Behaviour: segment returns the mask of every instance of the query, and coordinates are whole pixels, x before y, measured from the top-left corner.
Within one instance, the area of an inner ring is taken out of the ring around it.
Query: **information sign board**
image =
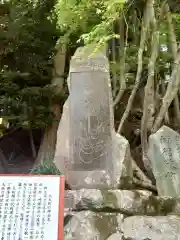
[[[0,175],[0,239],[3,240],[51,240],[63,240],[64,199],[64,177],[55,175]]]

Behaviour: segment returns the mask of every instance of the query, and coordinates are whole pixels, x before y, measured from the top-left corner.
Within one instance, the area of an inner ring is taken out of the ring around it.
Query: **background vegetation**
[[[53,159],[56,141],[57,126],[60,119],[63,104],[68,94],[67,87],[67,77],[70,59],[77,47],[94,42],[97,48],[103,44],[107,44],[107,50],[111,68],[112,87],[114,102],[115,124],[116,130],[127,137],[130,143],[133,157],[138,161],[143,161],[144,169],[150,172],[147,154],[148,138],[149,134],[158,130],[164,122],[179,132],[180,120],[179,98],[180,64],[179,42],[180,38],[180,17],[179,13],[180,1],[152,0],[63,0],[52,1],[46,0],[41,1],[17,0],[1,1],[0,6],[0,106],[1,116],[11,128],[18,126],[32,128],[43,128],[45,132],[37,159],[38,163],[44,159]]]

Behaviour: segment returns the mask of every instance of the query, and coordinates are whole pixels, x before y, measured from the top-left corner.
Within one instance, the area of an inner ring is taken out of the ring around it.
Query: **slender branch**
[[[120,34],[120,46],[119,50],[120,60],[120,88],[118,93],[114,101],[113,106],[115,107],[116,105],[121,99],[123,95],[126,88],[125,70],[125,58],[127,46],[128,28],[127,22],[126,25],[126,42],[124,45],[124,30],[125,16],[124,16],[119,20]]]
[[[173,66],[173,70],[171,76],[171,80],[169,81],[165,95],[163,99],[161,108],[159,113],[155,121],[154,125],[152,129],[152,132],[156,132],[160,126],[166,114],[171,103],[177,95],[179,89],[180,79],[180,54],[179,50],[177,46],[176,36],[175,35],[173,26],[172,21],[171,15],[170,13],[168,4],[166,4],[165,8],[166,18],[167,16],[168,27],[169,31],[168,32],[169,36],[170,44],[171,49],[174,60]],[[175,102],[176,108],[176,113],[179,119],[179,111],[177,103],[178,103],[178,99],[177,98]]]
[[[157,188],[153,185],[150,184],[146,182],[141,181],[135,178],[133,178],[133,184],[137,187],[141,187],[139,188],[143,189],[155,192],[156,194],[157,192]]]
[[[175,35],[171,17],[168,4],[166,4],[165,9],[168,25],[169,30],[168,33],[169,33],[170,45],[172,53],[174,60],[172,73],[171,75],[171,79],[168,84],[166,93],[163,99],[161,108],[159,113],[155,121],[154,125],[152,129],[152,132],[156,132],[160,126],[171,103],[175,97],[176,97],[179,90],[180,78],[180,52],[177,46],[176,36]],[[179,115],[179,109],[178,111],[178,117]],[[179,99],[176,99],[176,103],[178,100]]]
[[[176,117],[178,123],[180,123],[180,107],[179,103],[178,92],[176,96],[175,95],[174,104],[174,113]]]
[[[174,27],[172,21],[171,13],[170,12],[169,6],[167,3],[165,6],[165,12],[167,20],[168,28],[168,33],[170,45],[170,47],[174,61],[176,59],[177,51],[177,47],[178,49],[177,45],[176,36],[174,31]],[[180,122],[180,110],[179,103],[178,94],[177,94],[174,100],[174,111],[176,118],[178,121],[179,124]]]
[[[168,84],[167,88],[166,93],[162,101],[162,105],[160,109],[160,111],[155,121],[152,129],[152,133],[156,132],[159,128],[171,103],[177,94],[179,88],[180,80],[180,51],[179,51],[176,58],[174,62],[174,65],[173,70],[171,75],[171,79]]]
[[[165,6],[165,12],[167,20],[168,26],[168,34],[170,42],[170,46],[172,53],[174,59],[175,59],[177,54],[177,50],[178,46],[177,45],[176,36],[174,31],[174,27],[172,21],[171,13],[170,12],[169,6],[167,3]]]
[[[112,41],[112,77],[113,93],[113,98],[116,94],[117,86],[117,78],[116,67],[115,69],[114,65],[116,62],[116,45],[115,38],[113,38]]]
[[[155,66],[159,51],[159,30],[155,16],[154,7],[154,1],[152,0],[151,4],[151,23],[153,31],[152,35],[151,46],[151,56],[149,60],[148,69],[148,77],[147,82],[145,87],[145,91],[143,109],[143,115],[141,121],[141,142],[142,146],[143,162],[149,176],[151,177],[153,176],[150,162],[148,156],[147,152],[148,150],[148,137],[147,133],[149,128],[149,130],[152,128],[153,124],[153,116],[155,109],[155,104],[154,99],[155,95],[154,90],[154,84]],[[163,7],[161,7],[160,21],[162,17]]]
[[[164,80],[162,78],[161,83],[161,88],[163,96],[164,96],[166,91],[165,84]],[[167,111],[166,115],[165,113],[165,117],[164,120],[165,118],[165,123],[168,124],[170,123],[169,112]]]
[[[142,22],[141,35],[140,46],[138,52],[138,67],[136,77],[135,84],[132,91],[131,95],[130,95],[126,109],[122,117],[120,124],[118,128],[118,133],[121,133],[124,123],[128,117],[134,100],[136,93],[139,88],[139,87],[141,80],[141,76],[143,64],[142,62],[144,49],[145,47],[145,42],[147,38],[147,34],[149,25],[149,0],[147,2],[147,4],[144,13],[143,19]]]
[[[141,180],[139,181],[147,182],[145,183],[151,184],[151,181],[149,179],[144,173],[137,165],[135,161],[132,159],[131,162],[132,160],[133,175],[135,178]]]

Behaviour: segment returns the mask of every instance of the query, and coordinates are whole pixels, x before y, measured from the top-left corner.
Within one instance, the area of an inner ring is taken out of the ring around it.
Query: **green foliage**
[[[1,35],[0,54],[0,100],[1,114],[12,123],[26,127],[43,127],[53,121],[53,115],[50,107],[53,100],[61,100],[64,96],[63,92],[58,95],[54,95],[50,85],[52,78],[52,59],[55,53],[55,46],[58,39],[63,43],[66,42],[69,50],[77,46],[77,41],[83,39],[84,43],[96,42],[100,45],[104,44],[107,40],[113,37],[119,37],[119,35],[115,35],[112,30],[112,24],[120,15],[121,10],[125,1],[123,0],[87,1],[83,0],[77,1],[67,0],[60,0],[56,2],[47,0],[43,1],[15,0],[11,0],[6,4],[2,4],[1,9],[6,9],[6,11],[0,12],[0,17],[3,23],[3,30]]]
[[[87,44],[92,42],[96,44],[97,48],[113,38],[120,38],[119,29],[115,32],[115,26],[122,15],[125,20],[125,30],[128,30],[125,73],[125,77],[128,84],[132,85],[134,84],[137,68],[137,54],[139,46],[141,23],[145,1],[141,0],[130,1],[120,0],[57,0],[56,2],[47,0],[40,1],[20,0],[10,0],[5,4],[0,3],[0,19],[1,23],[0,46],[0,100],[1,114],[12,123],[23,126],[38,127],[43,127],[52,122],[54,117],[51,110],[51,103],[55,100],[58,102],[65,98],[64,92],[55,95],[51,86],[52,74],[52,59],[55,53],[55,47],[58,41],[62,44],[66,44],[68,53],[70,58],[74,51],[81,42]],[[160,51],[156,67],[156,72],[163,77],[171,68],[163,63],[171,63],[171,57],[169,53]],[[150,54],[150,36],[149,36],[143,58],[143,79],[147,78],[147,67]],[[160,44],[167,44],[167,25],[163,22],[160,29]],[[180,18],[178,13],[173,16],[176,34],[180,40]],[[119,67],[120,63],[118,61],[115,63],[111,63],[111,70],[120,75]],[[160,1],[156,1],[156,16],[159,12]]]
[[[45,161],[44,163],[36,167],[30,171],[30,174],[48,175],[61,175],[60,171],[56,168],[55,164],[51,161]]]
[[[33,127],[43,127],[51,122],[53,118],[50,107],[51,103],[53,99],[52,90],[49,86],[52,79],[52,57],[54,56],[55,46],[60,33],[56,28],[56,22],[49,19],[54,3],[48,0],[35,3],[28,0],[11,0],[5,5],[8,10],[0,16],[1,20],[3,20],[4,25],[1,37],[0,52],[0,103],[2,115],[12,122],[23,126],[26,125]]]
[[[5,47],[5,51],[1,50],[1,64],[6,65],[11,69],[22,72],[29,72],[37,74],[46,76],[46,78],[50,77],[51,67],[48,62],[48,59],[51,59],[52,54],[56,41],[55,36],[56,32],[55,25],[54,27],[47,18],[47,12],[50,8],[45,8],[48,1],[42,1],[44,2],[35,8],[32,3],[27,0],[23,1],[10,1],[9,13],[7,17],[7,30],[5,33],[5,37],[4,41]]]
[[[174,25],[176,35],[178,40],[180,40],[180,14],[179,13],[176,13],[172,14]]]
[[[106,0],[102,1],[96,0],[89,1],[85,0],[76,1],[68,0],[59,0],[56,5],[55,10],[58,17],[58,25],[61,31],[65,32],[65,35],[62,41],[68,42],[71,36],[71,34],[78,33],[77,40],[83,39],[86,44],[92,42],[97,42],[101,44],[105,43],[109,39],[115,36],[112,30],[112,25],[116,19],[120,17],[120,12],[126,0]]]

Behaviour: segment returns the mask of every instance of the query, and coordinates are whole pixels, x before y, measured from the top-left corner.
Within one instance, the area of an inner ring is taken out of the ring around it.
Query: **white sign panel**
[[[0,240],[5,240],[63,240],[63,226],[64,208],[63,204],[64,198],[64,178],[59,176],[35,175],[26,175],[18,176],[8,175],[0,176]]]

